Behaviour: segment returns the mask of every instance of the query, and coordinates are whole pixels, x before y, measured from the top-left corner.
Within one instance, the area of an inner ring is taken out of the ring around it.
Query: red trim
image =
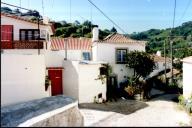
[[[48,67],[45,69],[52,70],[63,70],[65,68],[61,67]]]

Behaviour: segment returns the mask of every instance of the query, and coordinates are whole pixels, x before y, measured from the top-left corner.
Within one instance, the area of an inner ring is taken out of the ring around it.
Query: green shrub
[[[180,95],[178,98],[180,106],[181,105],[185,105],[185,100],[183,96],[184,95]]]

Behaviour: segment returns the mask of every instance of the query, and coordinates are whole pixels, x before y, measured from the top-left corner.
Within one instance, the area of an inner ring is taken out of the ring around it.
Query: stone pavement
[[[80,109],[84,116],[84,121],[85,126],[134,126],[149,126],[147,127],[154,126],[191,126],[190,121],[192,118],[184,111],[179,109],[177,103],[173,102],[172,99],[175,99],[177,95],[173,94],[164,94],[164,96],[162,92],[159,92],[159,97],[155,97],[155,98],[147,102],[136,101],[132,100],[125,100],[121,99],[116,102],[112,102],[104,104],[81,104],[79,105]]]

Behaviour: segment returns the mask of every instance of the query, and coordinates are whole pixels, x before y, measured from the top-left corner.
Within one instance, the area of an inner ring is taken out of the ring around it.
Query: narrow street
[[[192,117],[191,117],[183,110],[181,110],[176,102],[175,102],[171,100],[177,96],[173,94],[167,94],[165,95],[161,95],[147,102],[136,101],[132,100],[118,100],[117,102],[113,102],[104,104],[84,104],[80,105],[80,109],[84,116],[85,124],[85,126],[192,126]]]

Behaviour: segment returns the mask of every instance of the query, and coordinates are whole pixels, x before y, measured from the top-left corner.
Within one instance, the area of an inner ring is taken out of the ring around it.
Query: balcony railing
[[[38,41],[40,42],[36,41],[31,41],[25,40],[27,41],[1,41],[1,49],[43,49],[43,41]]]

